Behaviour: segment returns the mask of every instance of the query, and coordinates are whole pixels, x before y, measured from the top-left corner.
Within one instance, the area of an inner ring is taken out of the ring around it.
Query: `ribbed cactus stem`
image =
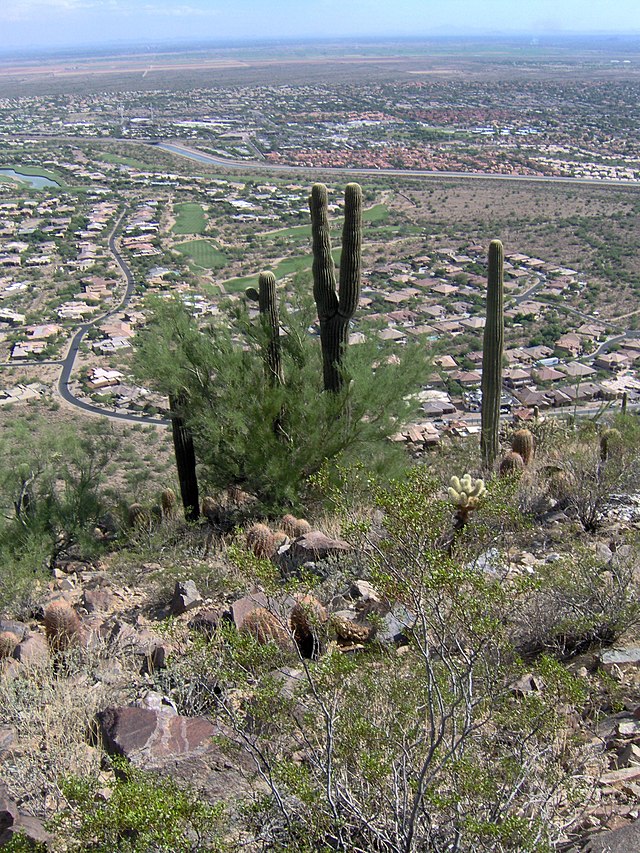
[[[488,261],[488,278],[486,320],[484,334],[482,368],[481,449],[483,462],[486,468],[491,468],[499,452],[499,423],[502,382],[502,365],[504,334],[504,302],[503,291],[504,253],[502,243],[498,240],[493,240],[489,246]]]
[[[276,282],[275,275],[271,272],[262,272],[259,276],[259,290],[258,295],[259,309],[267,337],[267,343],[264,351],[265,373],[268,381],[272,386],[284,384],[284,376],[281,356],[280,337],[280,327],[276,293]]]
[[[337,393],[343,385],[342,363],[345,350],[348,343],[349,325],[359,301],[360,288],[362,226],[362,192],[359,184],[347,184],[345,191],[345,215],[342,239],[339,291],[336,292],[335,268],[331,250],[328,215],[328,198],[326,186],[314,183],[309,201],[312,229],[314,296],[318,313],[322,349],[324,389]]]
[[[197,521],[199,517],[199,496],[196,472],[196,461],[192,432],[185,424],[182,413],[186,400],[180,395],[170,395],[169,401],[174,449],[182,502],[184,507],[185,517],[187,521]]]

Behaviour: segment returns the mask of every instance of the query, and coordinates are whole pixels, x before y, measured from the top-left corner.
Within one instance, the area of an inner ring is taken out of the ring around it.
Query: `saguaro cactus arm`
[[[263,348],[263,355],[267,380],[271,386],[284,384],[284,375],[281,355],[279,314],[277,303],[275,274],[267,271],[259,274],[259,290],[248,288],[245,295],[250,299],[257,300],[264,329],[267,335],[267,341]]]
[[[488,263],[488,278],[486,320],[484,335],[482,368],[481,449],[484,465],[488,468],[492,467],[499,451],[499,428],[500,402],[502,386],[502,364],[504,333],[504,302],[503,293],[504,253],[502,243],[498,240],[493,240],[489,246]]]
[[[336,392],[342,387],[341,363],[348,340],[349,323],[358,304],[360,289],[361,248],[362,232],[362,193],[359,184],[348,184],[345,190],[345,214],[340,271],[339,293],[336,293],[335,267],[331,251],[328,217],[328,199],[326,186],[314,183],[309,201],[312,229],[314,296],[318,312],[323,360],[323,374],[325,390]]]

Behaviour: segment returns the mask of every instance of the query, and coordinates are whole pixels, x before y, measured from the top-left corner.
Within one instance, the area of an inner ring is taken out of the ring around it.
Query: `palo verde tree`
[[[418,344],[404,348],[401,359],[388,359],[389,353],[374,334],[368,342],[348,349],[339,368],[348,378],[335,393],[323,393],[322,354],[309,330],[314,321],[314,307],[308,297],[292,295],[293,308],[281,307],[276,351],[273,324],[263,311],[262,322],[251,320],[244,303],[226,311],[211,324],[201,327],[179,300],[151,300],[148,327],[137,337],[136,370],[139,377],[167,395],[182,389],[188,402],[180,413],[193,436],[201,485],[213,490],[235,484],[257,495],[265,509],[301,505],[308,477],[318,471],[327,460],[366,460],[368,464],[387,468],[402,453],[387,440],[410,416],[417,405],[411,394],[417,390],[425,369],[424,349]],[[349,418],[340,417],[348,409]]]

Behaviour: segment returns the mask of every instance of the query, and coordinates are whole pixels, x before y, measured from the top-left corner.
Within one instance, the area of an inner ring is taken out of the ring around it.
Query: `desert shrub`
[[[220,630],[196,656],[216,688],[212,696],[218,715],[229,723],[252,756],[270,792],[251,814],[256,841],[273,850],[462,851],[547,851],[564,830],[559,803],[586,796],[578,780],[580,759],[562,733],[561,679],[550,679],[546,691],[524,697],[511,686],[525,671],[512,643],[514,585],[501,580],[501,550],[520,521],[513,509],[511,484],[492,482],[487,495],[449,548],[453,512],[436,482],[419,469],[386,488],[369,479],[369,491],[380,521],[375,526],[345,517],[345,529],[366,559],[369,576],[405,625],[408,643],[399,655],[394,648],[369,642],[360,654],[346,655],[330,644],[317,660],[290,659],[273,643],[263,646],[252,635]],[[339,506],[345,492],[338,487],[333,496]]]
[[[222,807],[204,803],[169,779],[141,771],[122,760],[115,760],[117,771],[110,795],[106,800],[98,796],[98,789],[104,786],[96,779],[70,776],[62,781],[61,788],[68,804],[51,822],[51,826],[58,838],[64,839],[66,851],[115,851],[145,853],[150,850],[168,853],[187,853],[191,851],[221,851]]]
[[[584,651],[596,643],[611,643],[628,628],[640,621],[640,602],[637,595],[637,582],[634,571],[636,549],[626,558],[615,557],[606,565],[591,551],[576,545],[569,556],[538,567],[529,592],[521,601],[521,607],[516,620],[515,640],[519,648],[528,655],[547,649],[563,657]]]

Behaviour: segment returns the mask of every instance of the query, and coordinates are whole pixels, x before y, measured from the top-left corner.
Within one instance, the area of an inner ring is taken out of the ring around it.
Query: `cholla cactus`
[[[469,513],[476,509],[481,499],[486,492],[485,484],[483,479],[474,479],[467,473],[461,478],[452,476],[448,490],[449,498],[457,509],[456,516],[458,526],[462,526],[466,523]]]
[[[65,600],[59,600],[51,603],[46,609],[44,615],[44,624],[46,636],[52,651],[65,651],[79,641],[81,632],[81,622],[75,610]]]
[[[246,532],[246,542],[248,549],[252,551],[257,558],[268,558],[272,556],[276,549],[274,536],[270,529],[265,524],[257,523],[249,528]]]

